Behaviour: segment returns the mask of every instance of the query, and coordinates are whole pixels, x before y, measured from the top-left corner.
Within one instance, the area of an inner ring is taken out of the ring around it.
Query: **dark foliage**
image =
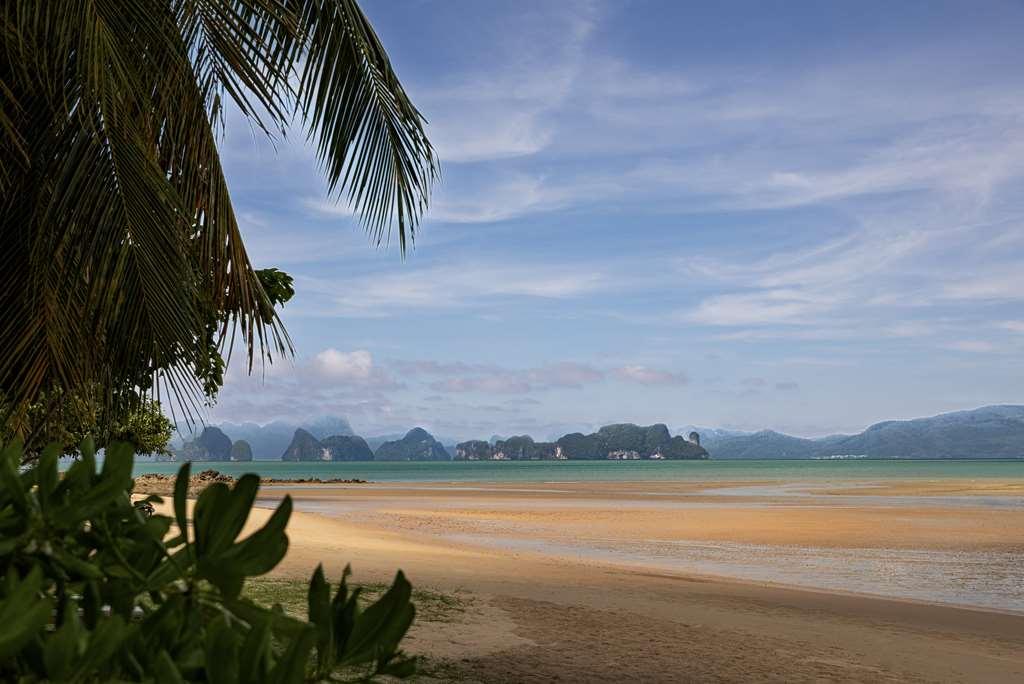
[[[261,528],[239,540],[260,485],[257,475],[244,475],[231,489],[224,483],[211,484],[198,498],[188,524],[186,494],[191,466],[183,465],[176,482],[172,518],[154,513],[159,496],[131,502],[133,452],[127,444],[109,445],[101,471],[97,472],[93,445],[87,441],[80,446],[81,457],[61,478],[57,468],[60,446],[48,447],[34,466],[19,471],[22,445],[11,443],[0,454],[0,681],[142,682],[296,682],[411,675],[415,664],[397,649],[414,616],[409,584],[400,571],[388,592],[363,610],[357,589],[348,588],[348,570],[334,592],[318,566],[309,585],[307,622],[286,616],[279,607],[268,609],[241,596],[246,578],[268,573],[282,559],[289,545],[285,530],[293,505],[287,496]]]
[[[381,42],[355,0],[59,0],[0,0],[0,339],[0,420],[22,437],[33,424],[26,409],[58,388],[78,397],[102,386],[105,409],[116,418],[137,406],[141,397],[161,394],[190,415],[222,385],[225,362],[220,352],[238,345],[249,367],[290,353],[291,345],[273,307],[292,296],[291,278],[276,270],[256,271],[247,255],[218,153],[228,99],[256,131],[282,137],[293,124],[308,134],[332,197],[347,200],[376,244],[389,241],[393,228],[404,251],[427,204],[438,166],[421,117],[402,87]]]
[[[172,423],[162,412],[160,403],[146,397],[138,397],[132,408],[126,411],[111,411],[102,397],[103,390],[95,385],[91,391],[76,393],[55,389],[40,397],[39,401],[28,406],[23,415],[31,422],[31,428],[22,433],[27,461],[34,459],[46,445],[55,442],[65,445],[65,453],[73,454],[83,439],[90,436],[99,449],[112,442],[128,442],[137,453],[147,454],[168,455],[168,444],[172,435]],[[17,433],[17,424],[9,419],[11,406],[0,400],[0,443],[11,441]]]

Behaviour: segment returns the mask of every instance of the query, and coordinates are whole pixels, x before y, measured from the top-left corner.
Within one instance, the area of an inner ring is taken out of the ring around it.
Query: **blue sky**
[[[526,432],[540,438],[615,421],[777,429],[807,436],[858,430],[876,420],[924,415],[990,403],[1021,403],[1024,372],[1024,7],[1021,3],[723,2],[367,2],[363,3],[411,96],[427,118],[443,175],[411,253],[372,247],[345,205],[330,199],[300,133],[268,145],[231,116],[223,149],[230,187],[251,256],[259,267],[276,266],[295,276],[297,295],[282,313],[298,354],[257,379],[235,363],[211,419],[264,421],[337,413],[365,435],[422,427],[456,439]]]

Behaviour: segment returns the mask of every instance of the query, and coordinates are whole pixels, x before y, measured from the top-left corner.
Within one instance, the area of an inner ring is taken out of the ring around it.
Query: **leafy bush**
[[[165,455],[169,453],[167,447],[172,435],[173,423],[164,415],[160,403],[145,395],[134,391],[120,396],[131,406],[111,412],[102,386],[94,385],[89,390],[76,393],[68,392],[56,387],[41,395],[36,402],[27,406],[21,417],[0,391],[0,444],[19,436],[25,441],[24,462],[33,461],[47,444],[55,442],[65,445],[64,454],[76,454],[78,445],[87,437],[92,437],[98,448],[103,448],[110,442],[128,442],[137,453]],[[22,428],[32,428],[19,430],[19,421],[23,421]],[[124,399],[127,394],[133,395],[131,400]]]
[[[217,482],[203,491],[195,504],[191,526],[185,512],[190,464],[180,469],[173,496],[173,517],[148,513],[161,498],[152,495],[133,504],[131,499],[133,454],[129,444],[110,445],[98,473],[94,446],[88,439],[81,445],[80,457],[61,478],[58,472],[59,445],[46,448],[33,466],[20,471],[22,444],[10,443],[0,453],[0,681],[128,681],[245,683],[250,682],[301,682],[352,677],[367,679],[378,675],[409,676],[415,664],[397,649],[414,617],[410,585],[400,571],[389,590],[365,610],[360,604],[359,589],[349,590],[347,568],[334,595],[319,566],[313,574],[308,591],[308,622],[286,616],[279,606],[266,608],[240,596],[246,578],[268,573],[284,557],[289,543],[285,530],[293,505],[286,496],[263,527],[244,539],[238,540],[260,485],[257,475],[242,476],[232,488]],[[167,539],[175,522],[178,534]]]

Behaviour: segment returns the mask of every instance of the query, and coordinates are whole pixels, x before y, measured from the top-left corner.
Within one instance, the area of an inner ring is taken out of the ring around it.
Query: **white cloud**
[[[613,370],[613,375],[618,379],[645,385],[687,385],[688,379],[684,373],[661,370],[642,365],[626,365]]]
[[[592,366],[576,362],[564,361],[535,368],[517,369],[508,369],[496,366],[472,366],[464,364],[438,364],[431,366],[421,364],[419,368],[424,372],[451,376],[430,383],[429,388],[439,392],[476,392],[488,394],[523,394],[557,388],[579,389],[586,385],[602,381],[605,376],[605,372]]]
[[[965,278],[945,286],[944,295],[951,299],[978,300],[1017,300],[1024,299],[1024,264],[1018,264],[1007,272]]]
[[[301,205],[315,215],[320,215],[334,217],[356,218],[357,214],[349,203],[346,198],[306,197],[301,200]]]
[[[465,307],[498,297],[526,297],[544,299],[568,299],[602,290],[607,286],[604,275],[596,270],[563,265],[541,264],[530,266],[513,266],[451,263],[446,266],[415,269],[406,267],[387,273],[334,280],[296,276],[296,280],[304,293],[318,295],[328,302],[312,312],[320,315],[377,317],[408,309],[429,309]],[[301,314],[301,309],[293,308],[292,315]]]
[[[357,350],[349,352],[343,352],[333,348],[329,348],[318,353],[314,358],[311,365],[313,371],[330,379],[335,379],[365,381],[370,378],[373,371],[373,361],[370,352],[365,350]]]
[[[459,362],[397,361],[392,365],[403,375],[413,375],[442,376],[429,384],[429,389],[438,392],[476,392],[488,394],[522,394],[559,388],[575,389],[601,382],[610,377],[620,381],[644,385],[682,385],[688,382],[687,376],[681,372],[655,368],[643,365],[629,364],[605,369],[590,364],[571,361],[557,362],[531,368],[508,368],[491,364],[470,364]]]
[[[935,325],[919,321],[902,321],[886,327],[880,331],[885,335],[896,338],[910,338],[921,337],[934,334],[936,331]]]
[[[429,213],[429,220],[434,221],[458,223],[492,223],[539,211],[547,211],[563,207],[571,198],[545,181],[544,177],[520,173],[511,173],[486,184],[472,192],[466,192],[464,187],[457,193],[441,189]]]
[[[991,353],[997,349],[993,343],[981,340],[962,340],[949,343],[944,345],[945,348],[950,350],[971,353]]]
[[[534,155],[546,148],[554,137],[556,128],[551,116],[566,100],[583,68],[587,43],[595,27],[599,8],[592,2],[567,2],[544,6],[539,13],[520,7],[505,17],[498,44],[491,46],[491,54],[507,53],[511,58],[472,69],[444,85],[414,91],[414,98],[431,122],[429,133],[442,163],[468,163]]]
[[[754,293],[718,295],[706,298],[691,312],[684,316],[685,320],[707,325],[724,326],[734,326],[776,324],[813,324],[812,316],[828,311],[837,300],[834,296],[809,293],[794,289],[773,289]]]
[[[406,387],[387,370],[377,366],[370,351],[363,349],[347,351],[334,348],[326,348],[308,358],[298,360],[293,364],[277,362],[263,375],[248,376],[241,362],[229,366],[225,384],[212,411],[217,420],[268,422],[275,419],[303,419],[312,414],[329,414],[353,417],[371,416],[382,420],[393,405],[389,395]]]
[[[436,117],[430,128],[431,137],[442,162],[473,162],[511,158],[535,154],[547,147],[553,135],[552,127],[541,120],[545,109],[539,102],[527,105],[519,111],[511,111],[503,104],[475,104],[469,113],[459,116]]]

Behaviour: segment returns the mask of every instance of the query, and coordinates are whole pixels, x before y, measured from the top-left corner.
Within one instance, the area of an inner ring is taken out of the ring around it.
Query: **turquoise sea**
[[[693,461],[529,461],[373,462],[307,462],[255,461],[243,463],[205,462],[192,463],[193,473],[210,468],[232,475],[250,472],[277,479],[340,478],[387,482],[545,482],[598,481],[758,481],[855,480],[875,481],[891,479],[1024,479],[1024,460],[848,460],[823,461],[793,460]],[[135,473],[176,473],[181,463],[138,460]]]

